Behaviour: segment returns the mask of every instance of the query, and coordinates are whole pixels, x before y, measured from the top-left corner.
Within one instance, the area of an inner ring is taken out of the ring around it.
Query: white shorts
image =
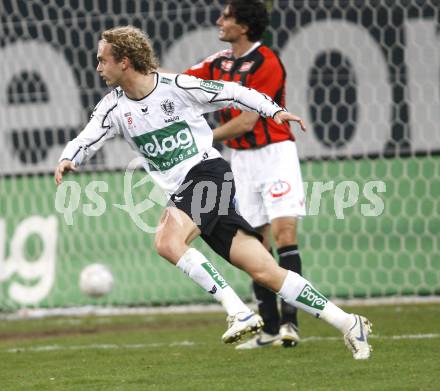
[[[289,141],[278,142],[262,148],[250,150],[231,150],[231,165],[236,184],[239,211],[252,227],[259,227],[266,224],[279,217],[295,217],[300,218],[306,215],[305,198],[304,190],[298,155],[295,142]]]

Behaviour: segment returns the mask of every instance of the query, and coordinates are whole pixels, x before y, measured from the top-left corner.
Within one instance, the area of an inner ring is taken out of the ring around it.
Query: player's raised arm
[[[299,117],[288,112],[283,108],[277,104],[268,96],[250,88],[244,87],[235,83],[229,82],[231,83],[225,83],[227,93],[229,88],[233,97],[231,105],[243,111],[252,111],[257,113],[264,117],[271,117],[279,124],[285,121],[297,122],[304,132],[306,129],[303,120]],[[222,99],[222,97],[215,97],[214,100]]]
[[[297,122],[303,131],[307,130],[301,118],[288,112],[273,101],[270,97],[255,90],[241,86],[234,82],[230,82],[207,80],[200,79],[186,75],[178,75],[176,78],[176,85],[186,91],[190,98],[198,103],[203,108],[203,112],[210,112],[227,107],[234,107],[240,110],[250,112],[255,112],[264,117],[271,117],[278,123],[285,121],[290,121]]]

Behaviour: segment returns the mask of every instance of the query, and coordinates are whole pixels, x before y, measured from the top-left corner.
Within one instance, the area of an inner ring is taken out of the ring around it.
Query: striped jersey
[[[280,106],[285,107],[285,85],[286,73],[283,65],[277,55],[269,48],[257,42],[250,51],[241,57],[235,59],[230,49],[221,51],[207,58],[198,64],[185,71],[185,73],[204,79],[234,81],[244,86],[255,89],[269,96]],[[239,137],[225,141],[225,144],[234,149],[246,149],[259,148],[269,144],[287,140],[294,140],[289,123],[277,124],[272,119],[260,117],[253,128]],[[220,112],[221,122],[225,123],[241,114],[240,108],[225,108]]]
[[[127,97],[121,88],[116,88],[104,97],[96,107],[89,122],[76,138],[69,142],[62,153],[60,160],[69,159],[79,166],[92,156],[109,139],[118,134],[123,136],[133,149],[143,157],[143,166],[151,175],[154,181],[169,195],[175,192],[182,183],[189,170],[201,161],[220,157],[219,151],[212,147],[213,138],[212,131],[202,114],[228,107],[234,107],[241,110],[254,111],[265,117],[272,117],[282,108],[265,95],[235,83],[203,80],[192,76],[161,73],[154,73],[155,87],[148,95],[138,101]]]

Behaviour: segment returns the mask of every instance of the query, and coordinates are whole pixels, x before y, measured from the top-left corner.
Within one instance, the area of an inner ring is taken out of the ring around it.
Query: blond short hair
[[[158,67],[158,62],[151,43],[147,35],[141,30],[133,26],[125,26],[123,27],[115,27],[102,32],[101,37],[102,39],[112,45],[111,50],[112,54],[116,61],[121,61],[123,57],[127,57],[136,71],[146,75]]]

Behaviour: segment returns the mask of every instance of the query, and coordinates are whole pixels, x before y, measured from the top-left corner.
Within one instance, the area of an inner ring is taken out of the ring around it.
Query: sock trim
[[[286,256],[299,254],[299,250],[297,245],[287,245],[289,246],[279,247],[281,248],[277,249],[277,252],[280,257],[284,257]]]

